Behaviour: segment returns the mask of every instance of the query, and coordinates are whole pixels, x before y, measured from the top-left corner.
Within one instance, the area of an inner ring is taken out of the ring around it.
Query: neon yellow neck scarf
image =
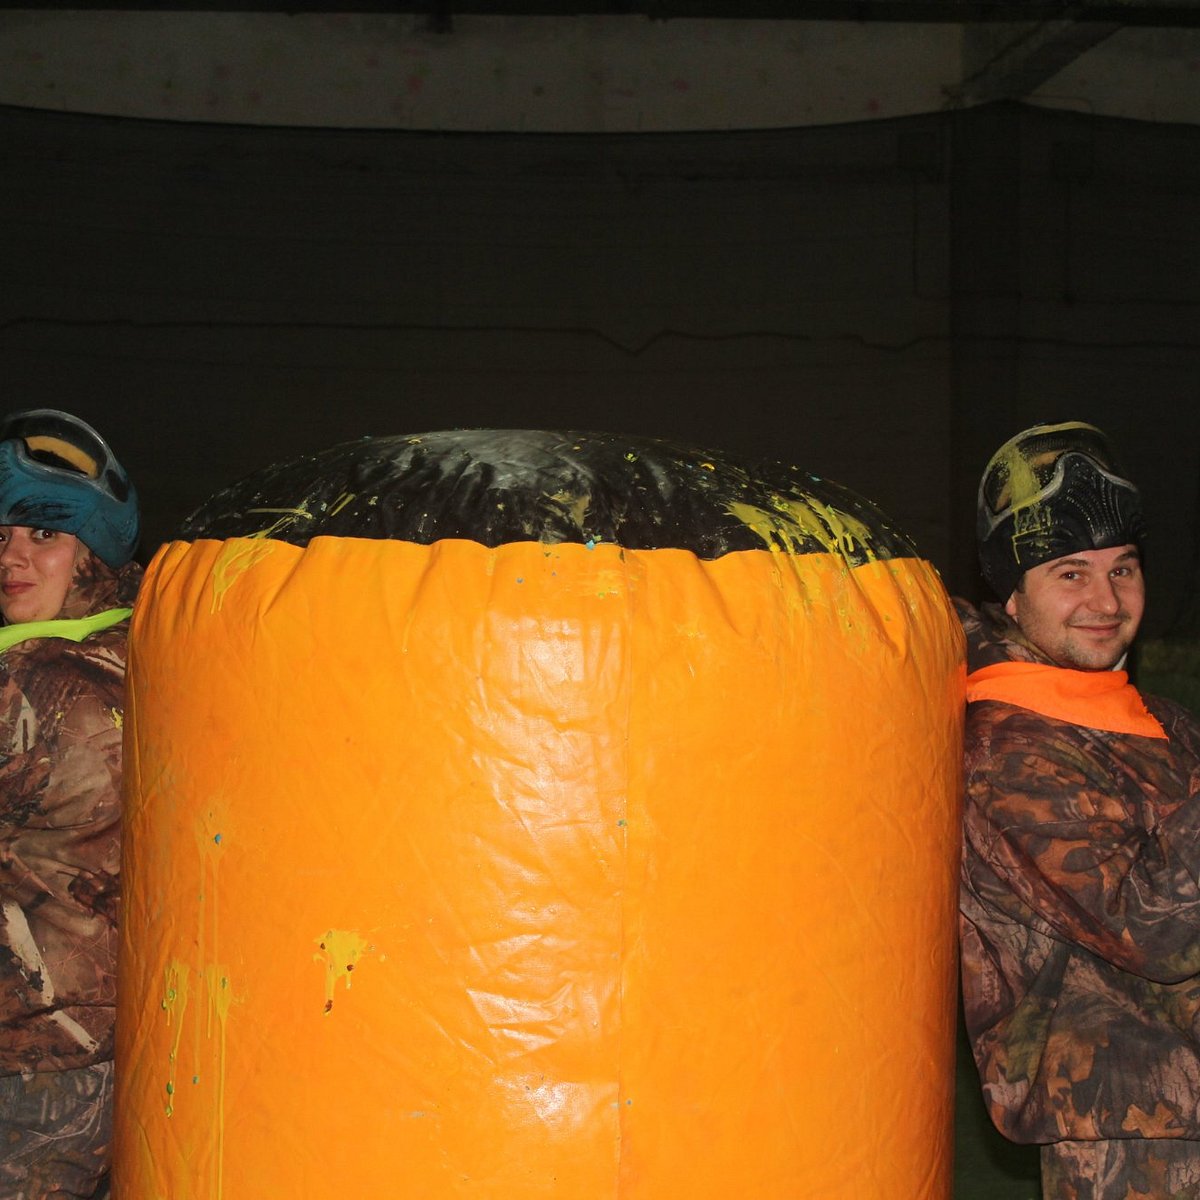
[[[107,610],[80,619],[57,619],[24,623],[0,627],[0,653],[23,641],[39,638],[54,637],[80,642],[91,634],[110,627],[128,618],[132,612],[132,608],[126,607]]]

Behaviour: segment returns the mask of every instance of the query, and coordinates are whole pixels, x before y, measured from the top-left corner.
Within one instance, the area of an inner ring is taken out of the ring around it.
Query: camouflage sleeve
[[[987,702],[973,707],[967,758],[965,825],[967,883],[985,905],[1008,918],[1079,946],[1129,972],[1166,984],[1200,974],[1200,780],[1196,771],[1180,770],[1167,743],[1090,731]]]
[[[0,762],[0,957],[0,1072],[83,1065],[106,1055],[110,1045],[115,986],[116,923],[119,894],[121,714],[106,689],[93,686],[59,694],[53,707],[32,704],[10,685],[0,701],[8,753]]]

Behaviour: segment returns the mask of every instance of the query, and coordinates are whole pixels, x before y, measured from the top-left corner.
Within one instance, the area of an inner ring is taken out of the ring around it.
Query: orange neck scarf
[[[1093,729],[1163,739],[1168,737],[1159,721],[1147,710],[1138,691],[1130,684],[1125,671],[1082,671],[1038,663],[1004,662],[980,668],[967,677],[967,701],[996,700],[1033,711],[1045,716]]]

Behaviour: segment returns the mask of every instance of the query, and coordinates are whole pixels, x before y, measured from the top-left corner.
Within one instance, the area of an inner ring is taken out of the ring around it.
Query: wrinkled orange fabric
[[[933,569],[917,559],[849,565],[839,555],[742,551],[707,562],[683,550],[572,544],[377,541],[318,537],[306,549],[259,539],[174,543],[158,554],[134,618],[120,1007],[116,1187],[123,1200],[324,1200],[390,1196],[424,1200],[862,1200],[947,1200],[951,1181],[963,636]]]
[[[991,700],[1003,702],[1086,728],[1165,739],[1167,735],[1158,721],[1146,708],[1138,691],[1129,683],[1126,671],[1081,671],[1043,663],[1002,662],[980,668],[967,676],[967,701]]]

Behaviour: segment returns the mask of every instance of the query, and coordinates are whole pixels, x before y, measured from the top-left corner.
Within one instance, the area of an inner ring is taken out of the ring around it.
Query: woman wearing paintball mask
[[[142,570],[132,559],[139,528],[136,492],[102,438],[86,423],[65,413],[44,409],[13,414],[0,424],[0,727],[0,1200],[106,1196],[111,1123],[112,1063],[120,851],[121,732],[128,618]]]

